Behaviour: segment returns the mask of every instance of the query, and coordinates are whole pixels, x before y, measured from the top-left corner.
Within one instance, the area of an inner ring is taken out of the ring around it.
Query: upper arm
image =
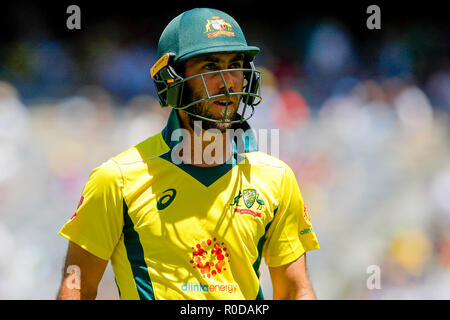
[[[278,203],[274,203],[274,208],[273,218],[266,232],[266,239],[264,243],[263,254],[265,260],[268,266],[279,266],[288,264],[302,255],[307,251],[318,249],[319,245],[305,206],[301,192],[294,173],[290,167],[285,167],[280,181],[281,187],[277,195]]]
[[[302,299],[300,298],[314,299],[315,297],[311,284],[309,280],[306,268],[306,253],[305,253],[293,262],[287,264],[275,267],[269,267],[271,277],[273,286],[273,300],[282,299]]]
[[[81,200],[77,208],[77,212],[63,226],[59,234],[69,240],[69,247],[67,252],[63,280],[58,298],[95,299],[98,285],[102,277],[108,262],[112,255],[122,233],[124,221],[123,210],[123,181],[121,171],[116,162],[109,160],[92,171],[87,182],[83,188]],[[76,281],[78,270],[80,274],[80,289],[76,289],[70,281]]]
[[[98,285],[105,271],[108,261],[100,258],[90,253],[71,241],[70,240],[65,262],[63,281],[58,295],[58,299],[95,299],[97,292]]]

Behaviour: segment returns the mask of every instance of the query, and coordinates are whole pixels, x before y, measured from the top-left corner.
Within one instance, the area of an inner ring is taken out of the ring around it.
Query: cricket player
[[[161,132],[111,158],[93,170],[83,189],[77,211],[59,231],[69,242],[63,277],[57,299],[96,299],[98,286],[108,262],[111,262],[121,299],[264,299],[260,284],[260,265],[263,257],[270,270],[274,299],[316,299],[306,268],[306,251],[320,248],[292,169],[282,161],[258,150],[256,138],[247,121],[261,100],[260,91],[261,76],[252,63],[260,48],[248,45],[240,26],[230,15],[215,9],[199,8],[184,12],[172,20],[163,31],[158,44],[158,61],[149,69],[156,86],[161,107],[172,107],[167,124]]]

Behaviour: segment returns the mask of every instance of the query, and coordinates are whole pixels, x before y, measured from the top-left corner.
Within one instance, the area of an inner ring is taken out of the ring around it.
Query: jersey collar
[[[211,167],[200,167],[190,164],[183,163],[177,164],[174,163],[171,158],[171,151],[176,145],[182,141],[182,136],[177,140],[172,140],[172,133],[177,129],[181,129],[179,117],[176,110],[172,108],[167,124],[161,133],[164,141],[170,149],[160,157],[172,163],[182,170],[184,171],[207,187],[208,187],[231,170],[235,166],[245,160],[244,154],[250,152],[258,151],[256,138],[254,133],[247,121],[245,121],[234,129],[243,129],[236,132],[241,133],[233,138],[233,151],[232,160],[220,165]]]

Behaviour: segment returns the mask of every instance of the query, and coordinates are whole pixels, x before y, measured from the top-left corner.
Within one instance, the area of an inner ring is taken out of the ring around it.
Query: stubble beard
[[[238,108],[232,111],[230,106],[227,111],[227,115],[224,120],[228,122],[222,122],[210,121],[204,120],[195,116],[196,115],[201,116],[205,118],[213,119],[219,121],[223,120],[223,112],[219,116],[214,114],[208,110],[208,104],[212,104],[212,100],[206,100],[198,103],[186,109],[188,111],[194,115],[187,114],[189,118],[189,123],[192,129],[194,126],[194,121],[201,121],[202,129],[206,130],[211,129],[219,129],[222,133],[229,129],[233,128],[233,124],[228,121],[236,121]],[[194,94],[190,88],[188,88],[188,95],[191,99],[187,101],[197,101],[203,98],[198,95]],[[236,100],[240,102],[240,98]]]

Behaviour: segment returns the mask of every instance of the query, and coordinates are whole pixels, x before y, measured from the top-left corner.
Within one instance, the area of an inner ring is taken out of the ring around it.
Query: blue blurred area
[[[449,29],[411,22],[393,30],[359,34],[337,18],[307,20],[278,27],[256,19],[240,21],[249,42],[263,48],[255,63],[263,73],[262,101],[250,123],[256,129],[280,128],[280,157],[292,167],[296,174],[322,249],[308,255],[309,272],[318,297],[328,299],[450,299],[450,273],[450,106]],[[0,167],[0,227],[0,299],[54,299],[59,285],[67,242],[57,235],[58,230],[73,213],[90,171],[110,157],[158,132],[164,127],[169,110],[159,108],[149,70],[155,59],[155,39],[162,29],[152,30],[153,36],[146,38],[139,34],[134,41],[129,24],[112,20],[100,23],[78,37],[57,37],[43,27],[3,44],[0,57]],[[366,285],[367,269],[372,264],[381,268],[381,290],[369,290]],[[109,269],[99,292],[99,299],[117,298],[117,290]],[[266,270],[262,282],[266,297],[271,298],[271,284]]]

